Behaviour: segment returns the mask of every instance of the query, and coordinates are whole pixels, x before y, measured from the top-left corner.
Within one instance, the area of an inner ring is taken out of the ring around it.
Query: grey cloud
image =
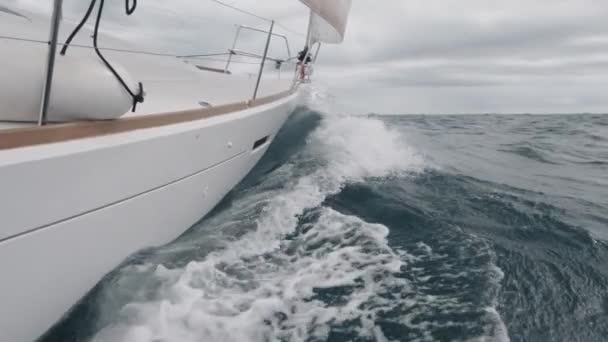
[[[362,1],[357,2],[346,46],[329,55],[323,56],[325,81],[338,88],[355,87],[366,90],[351,89],[357,99],[367,96],[381,107],[401,107],[403,112],[568,112],[591,111],[608,112],[608,101],[602,90],[608,85],[608,3],[594,0],[528,1],[456,1],[419,0],[398,3],[387,1],[385,6]]]

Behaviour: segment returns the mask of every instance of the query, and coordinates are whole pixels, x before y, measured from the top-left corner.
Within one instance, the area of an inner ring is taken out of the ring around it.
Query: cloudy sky
[[[352,14],[344,44],[339,46],[324,46],[317,70],[317,79],[343,100],[364,111],[399,113],[541,113],[608,112],[608,0],[353,0]],[[118,24],[110,29],[139,44],[154,46],[162,42],[164,48],[185,53],[225,51],[231,44],[235,22],[263,28],[265,23],[217,6],[209,0],[140,0],[140,11],[130,19],[121,14],[123,0],[113,0],[115,11],[108,10],[108,17]],[[305,8],[295,0],[225,0],[229,3],[265,16],[276,18],[282,26],[278,29],[291,37],[294,50],[300,47],[302,37],[292,31],[303,31],[307,21]],[[67,0],[66,16],[76,18],[87,5],[84,0]],[[11,3],[40,8],[39,0],[0,0],[0,3]],[[246,36],[244,44],[259,47],[259,37]],[[280,54],[282,46],[274,41],[273,53]]]

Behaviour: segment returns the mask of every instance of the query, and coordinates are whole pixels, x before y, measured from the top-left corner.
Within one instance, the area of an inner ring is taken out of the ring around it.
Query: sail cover
[[[352,0],[300,0],[311,9],[310,32],[311,43],[317,42],[330,43],[342,43],[346,28]]]

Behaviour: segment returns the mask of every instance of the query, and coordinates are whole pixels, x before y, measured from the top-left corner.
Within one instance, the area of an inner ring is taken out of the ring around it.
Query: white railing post
[[[275,22],[272,19],[267,39],[262,60],[260,65],[260,69],[258,75],[256,84],[253,96],[254,101],[257,97],[258,92],[266,60],[268,53],[269,48],[273,34],[273,30]]]
[[[52,85],[58,41],[58,36],[62,13],[62,8],[63,0],[54,0],[53,12],[52,14],[50,31],[48,55],[47,60],[45,82],[43,85],[41,100],[40,110],[39,114],[38,125],[45,125],[47,118],[47,114],[51,96]]]

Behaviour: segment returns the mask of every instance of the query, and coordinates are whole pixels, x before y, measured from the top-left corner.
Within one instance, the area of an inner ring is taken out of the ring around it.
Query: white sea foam
[[[402,282],[401,286],[407,286],[404,280],[376,282],[376,276],[389,277],[400,270],[403,260],[387,246],[388,229],[381,225],[369,224],[355,217],[347,216],[324,207],[319,213],[319,219],[294,239],[284,241],[277,250],[255,254],[253,250],[237,250],[242,247],[257,248],[256,244],[243,244],[241,240],[223,251],[214,253],[201,262],[191,262],[183,269],[169,270],[159,265],[154,274],[163,284],[158,292],[156,301],[128,304],[122,311],[123,320],[102,330],[94,341],[263,341],[283,339],[303,341],[312,337],[324,338],[328,335],[327,325],[343,323],[353,319],[362,319],[361,335],[383,336],[381,332],[374,324],[375,310],[364,305],[374,303],[384,308],[390,307],[390,302],[376,297],[386,285]],[[331,305],[318,298],[318,291],[334,288],[348,288],[343,305]]]
[[[486,332],[486,337],[480,339],[481,341],[488,342],[509,342],[510,340],[507,328],[500,314],[496,309],[497,308],[493,306],[485,309],[492,321],[492,325]]]
[[[319,128],[313,132],[304,151],[297,156],[298,160],[283,166],[272,173],[288,184],[281,188],[260,184],[260,190],[239,201],[240,208],[252,208],[262,203],[264,208],[257,216],[255,229],[231,241],[225,242],[224,247],[209,254],[201,260],[189,262],[184,268],[169,269],[161,265],[154,266],[153,277],[159,285],[151,299],[132,302],[123,307],[118,318],[104,328],[92,339],[97,342],[182,341],[303,341],[327,338],[330,327],[357,321],[359,336],[382,341],[389,341],[376,323],[378,315],[404,304],[392,290],[407,291],[409,283],[397,275],[409,260],[416,259],[405,251],[397,252],[390,248],[387,241],[389,230],[383,225],[369,223],[322,206],[328,196],[338,193],[347,184],[364,180],[421,171],[425,161],[408,147],[399,133],[390,129],[380,120],[365,117],[327,116]],[[275,181],[270,176],[266,183]]]

